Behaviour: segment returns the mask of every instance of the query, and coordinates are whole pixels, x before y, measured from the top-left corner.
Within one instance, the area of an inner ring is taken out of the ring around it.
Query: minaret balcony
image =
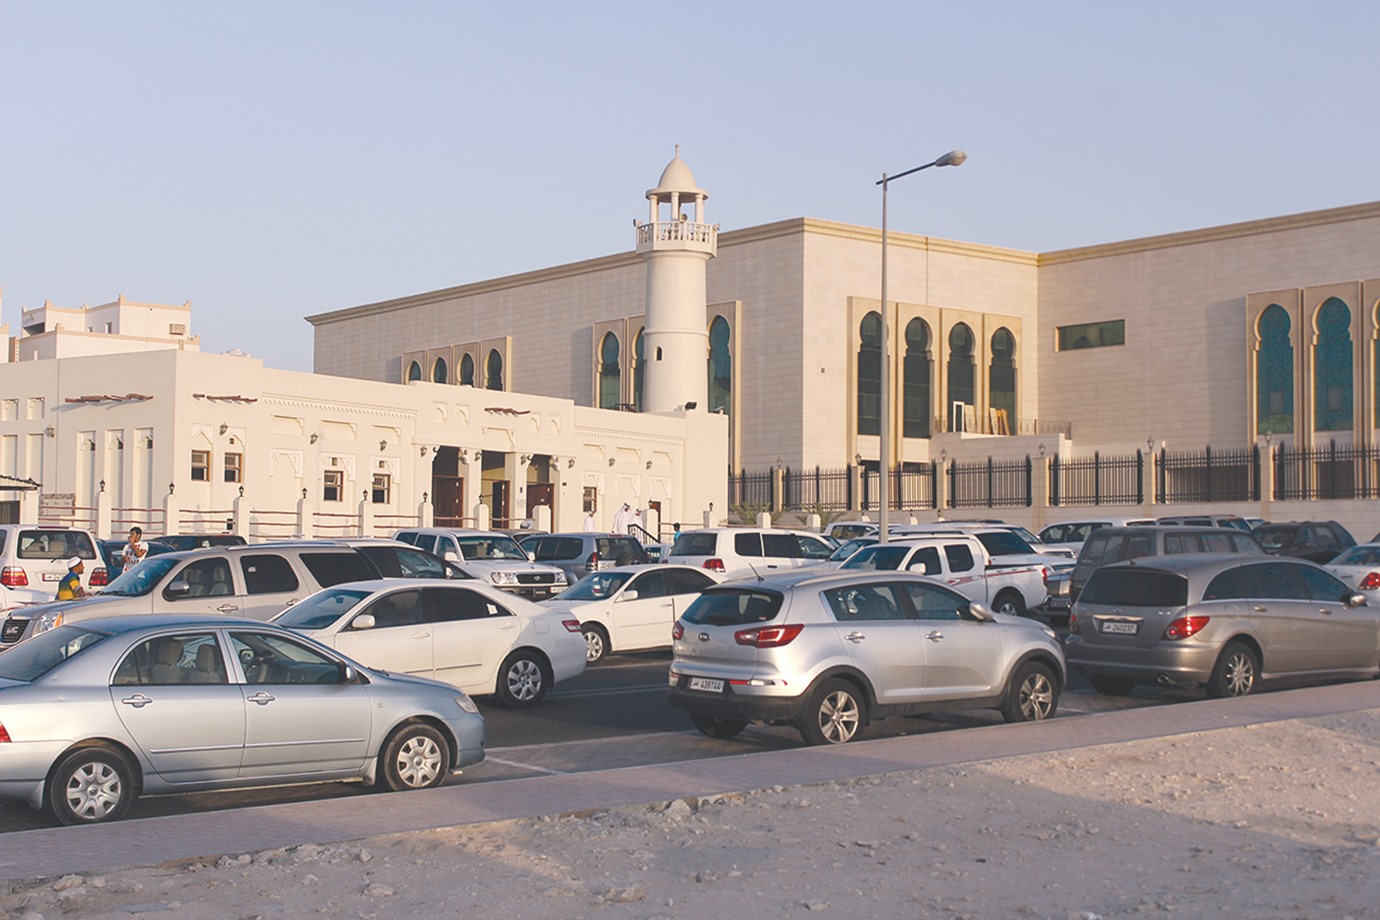
[[[639,254],[657,251],[695,251],[716,254],[717,245],[718,225],[682,220],[637,224],[637,241],[636,250]]]

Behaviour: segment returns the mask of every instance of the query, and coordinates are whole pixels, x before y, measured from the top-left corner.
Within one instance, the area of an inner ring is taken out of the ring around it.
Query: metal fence
[[[937,468],[935,462],[925,463],[908,463],[891,471],[889,486],[889,510],[917,510],[936,509],[937,491],[935,487]],[[864,469],[861,479],[862,492],[860,509],[864,511],[880,510],[880,486],[878,470]]]
[[[771,507],[773,498],[773,474],[771,470],[761,473],[750,473],[743,469],[736,475],[730,475],[730,505],[739,505],[760,506],[764,508]]]
[[[1260,451],[1257,447],[1223,450],[1206,446],[1202,452],[1176,452],[1160,451],[1156,474],[1156,502],[1163,504],[1182,502],[1236,502],[1260,500]]]
[[[783,478],[783,509],[793,511],[819,511],[828,512],[845,511],[853,508],[853,467],[825,470],[817,466],[812,470],[795,470],[785,468]]]
[[[1325,446],[1288,448],[1283,446],[1271,452],[1274,465],[1274,499],[1279,500],[1367,499],[1380,497],[1380,450],[1369,444],[1338,446],[1334,440]]]
[[[954,508],[1032,506],[1033,465],[1031,459],[998,462],[989,457],[985,463],[964,464],[956,462],[949,465],[949,489],[948,506]]]
[[[1142,504],[1144,500],[1144,453],[1138,450],[1133,455],[1105,457],[1096,451],[1092,457],[1063,460],[1057,455],[1051,458],[1049,480],[1049,503],[1052,507],[1069,506],[1091,506],[1117,504]]]

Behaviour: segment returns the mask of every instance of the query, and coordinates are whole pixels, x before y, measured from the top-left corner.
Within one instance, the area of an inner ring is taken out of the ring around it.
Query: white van
[[[830,558],[835,547],[817,534],[805,531],[745,528],[712,528],[685,532],[675,541],[665,562],[701,567],[721,574],[728,579],[779,570],[822,564]]]

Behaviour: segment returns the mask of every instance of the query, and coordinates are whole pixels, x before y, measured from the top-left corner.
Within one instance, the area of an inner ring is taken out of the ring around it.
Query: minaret
[[[649,221],[637,226],[637,251],[647,262],[643,352],[645,363],[643,410],[650,412],[669,412],[694,404],[703,412],[707,407],[706,265],[716,255],[718,226],[704,223],[704,203],[708,196],[697,184],[687,165],[681,160],[677,144],[676,155],[665,168],[656,187],[647,191]],[[685,213],[693,202],[693,216]]]

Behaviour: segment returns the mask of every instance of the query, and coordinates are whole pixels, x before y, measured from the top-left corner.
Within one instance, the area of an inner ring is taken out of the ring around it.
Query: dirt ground
[[[535,918],[722,918],[820,915],[853,918],[1265,918],[1318,919],[1380,917],[1380,709],[812,786],[773,788],[707,799],[662,801],[636,807],[366,839],[347,844],[231,854],[109,873],[11,883],[0,897],[1,920],[146,917],[191,920],[297,917],[351,918],[474,917]]]

